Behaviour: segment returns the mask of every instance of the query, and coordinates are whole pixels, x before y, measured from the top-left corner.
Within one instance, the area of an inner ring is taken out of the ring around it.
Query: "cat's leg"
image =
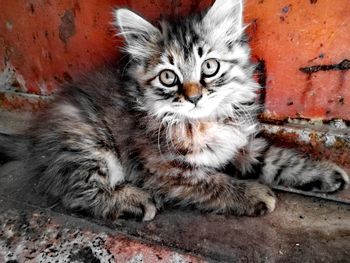
[[[45,169],[42,175],[40,187],[54,197],[60,199],[63,205],[70,210],[87,212],[98,218],[113,220],[125,214],[143,217],[143,220],[149,220],[153,219],[156,213],[156,208],[149,193],[135,186],[123,182],[122,168],[116,158],[111,157],[113,153],[97,151],[85,152],[69,151],[65,150],[46,160],[44,165]]]
[[[194,171],[191,177],[175,176],[159,176],[155,175],[151,176],[144,182],[144,186],[152,191],[154,196],[162,197],[163,202],[184,207],[188,206],[196,208],[202,211],[239,215],[257,216],[271,212],[275,209],[276,203],[276,199],[274,194],[270,188],[257,182],[237,179],[221,173],[209,173],[206,171]],[[205,177],[197,175],[207,173]]]
[[[328,193],[332,193],[344,189],[349,183],[349,176],[345,171],[334,163],[323,161],[316,161],[306,157],[294,150],[290,149],[277,147],[268,145],[266,141],[262,138],[258,138],[253,141],[235,161],[235,166],[244,173],[249,174],[255,174],[259,177],[258,180],[263,183],[272,186],[279,185],[309,191]]]
[[[125,175],[125,170],[119,156],[117,145],[108,125],[102,121],[105,117],[103,112],[91,102],[95,100],[85,98],[86,94],[82,92],[79,98],[79,105],[66,101],[58,101],[46,114],[46,122],[40,121],[32,132],[31,151],[27,166],[34,175],[40,177],[39,190],[45,192],[56,199],[61,201],[66,208],[73,210],[80,210],[89,213],[98,218],[114,219],[126,213],[138,216],[143,216],[143,220],[150,220],[155,216],[156,210],[149,193],[129,183]]]
[[[128,214],[137,217],[142,217],[145,222],[153,219],[156,213],[156,208],[152,201],[151,196],[146,192],[137,187],[128,184],[120,186],[113,190],[109,190],[100,185],[91,185],[78,189],[73,189],[67,193],[62,198],[62,202],[66,208],[73,210],[80,210],[89,212],[96,217],[110,220],[114,220],[119,217]]]

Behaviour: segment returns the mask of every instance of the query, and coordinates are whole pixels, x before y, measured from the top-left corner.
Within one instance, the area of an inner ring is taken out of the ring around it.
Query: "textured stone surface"
[[[32,257],[33,262],[40,258],[44,262],[53,262],[83,258],[82,262],[108,262],[108,258],[113,262],[199,262],[203,260],[211,262],[347,262],[350,257],[350,206],[317,199],[282,193],[278,193],[279,202],[275,211],[267,216],[256,218],[204,214],[189,210],[168,209],[159,212],[152,222],[142,222],[120,219],[113,223],[94,220],[81,214],[73,214],[66,211],[58,204],[49,202],[34,190],[35,180],[26,178],[25,170],[18,161],[6,165],[0,172],[0,262],[17,258],[19,263]],[[189,252],[196,257],[185,254]]]
[[[154,245],[140,241],[113,231],[97,226],[92,226],[82,220],[76,220],[68,216],[57,215],[53,216],[38,209],[6,209],[0,208],[1,213],[0,218],[0,262],[82,262],[86,263],[111,262],[125,262],[136,263],[140,262],[151,263],[155,262],[188,263],[197,263],[205,261],[195,256],[187,255],[158,245]]]

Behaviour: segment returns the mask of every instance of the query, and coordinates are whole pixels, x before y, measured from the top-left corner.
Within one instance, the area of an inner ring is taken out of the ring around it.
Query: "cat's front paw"
[[[155,217],[157,210],[156,206],[153,202],[150,194],[136,187],[126,187],[119,192],[118,191],[118,196],[120,200],[119,202],[120,206],[118,210],[118,214],[117,217],[122,217],[126,215],[130,215],[137,217],[141,216],[143,221],[150,221]]]
[[[297,188],[301,190],[308,191],[318,192],[323,193],[334,193],[344,189],[349,185],[349,176],[346,171],[334,164],[330,163],[324,163],[323,168],[324,169],[320,169],[319,174],[303,184],[299,185]]]
[[[245,205],[245,214],[251,216],[258,216],[273,212],[276,206],[276,198],[272,190],[268,187],[259,183],[251,182],[252,183],[247,183],[247,187],[246,192],[245,194],[247,198],[247,202],[242,205]]]

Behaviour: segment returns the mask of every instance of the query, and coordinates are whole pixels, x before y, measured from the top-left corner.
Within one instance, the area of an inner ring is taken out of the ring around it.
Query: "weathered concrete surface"
[[[315,123],[304,121],[298,121],[302,123],[283,123],[283,125],[269,124],[266,123],[262,125],[264,134],[275,144],[286,147],[291,147],[296,148],[302,152],[312,155],[314,158],[330,160],[337,163],[342,166],[350,168],[350,129],[341,119],[327,124],[321,122]]]
[[[17,111],[19,110],[25,112],[25,111],[30,112],[37,112],[41,110],[47,106],[51,100],[52,100],[53,96],[47,96],[32,94],[28,94],[20,92],[8,91],[0,91],[0,106],[1,110],[13,111]]]
[[[256,218],[202,214],[196,211],[171,209],[159,212],[154,221],[148,222],[140,222],[120,219],[113,223],[94,220],[80,214],[71,214],[57,204],[49,202],[35,191],[35,180],[26,178],[25,171],[19,161],[4,165],[0,173],[0,261],[17,258],[20,263],[24,257],[33,257],[33,261],[41,259],[45,262],[54,262],[57,258],[62,262],[69,257],[85,259],[79,262],[108,262],[108,260],[119,262],[200,262],[201,258],[210,262],[350,262],[350,206],[289,194],[278,193],[279,201],[275,212],[264,217]],[[100,240],[102,245],[94,247]],[[190,253],[199,257],[190,256],[185,253]],[[180,257],[184,261],[175,261]],[[33,248],[37,250],[30,254]]]
[[[33,114],[26,112],[12,112],[8,111],[0,110],[0,131],[1,133],[10,134],[23,133],[30,125],[30,123],[33,117]]]
[[[140,262],[151,263],[155,262],[190,263],[206,262],[196,256],[188,255],[158,245],[150,244],[122,234],[102,226],[90,223],[84,220],[43,210],[36,207],[27,206],[6,200],[0,198],[0,262],[82,262],[87,263],[110,262]]]

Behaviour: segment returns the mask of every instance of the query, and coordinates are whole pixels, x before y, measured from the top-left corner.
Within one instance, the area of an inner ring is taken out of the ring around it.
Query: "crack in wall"
[[[315,73],[319,71],[339,70],[349,70],[350,68],[350,60],[348,59],[344,59],[343,61],[337,64],[325,65],[318,65],[307,67],[305,67],[299,68],[300,71],[307,74]]]

